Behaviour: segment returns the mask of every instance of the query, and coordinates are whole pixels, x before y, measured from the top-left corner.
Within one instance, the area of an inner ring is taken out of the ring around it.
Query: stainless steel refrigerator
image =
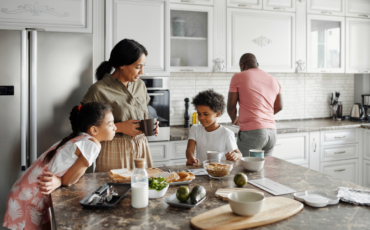
[[[92,66],[93,48],[92,34],[72,33],[65,33],[30,30],[14,31],[0,30],[0,189],[0,219],[1,227],[6,209],[6,200],[12,186],[21,174],[22,170],[26,170],[32,162],[53,144],[71,133],[71,128],[69,120],[69,114],[72,107],[78,105],[88,88],[93,82],[93,71]]]

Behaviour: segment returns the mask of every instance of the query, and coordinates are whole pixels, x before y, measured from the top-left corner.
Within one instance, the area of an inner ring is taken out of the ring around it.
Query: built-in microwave
[[[151,99],[148,105],[149,118],[156,118],[159,122],[159,133],[157,137],[153,136],[147,136],[148,141],[170,141],[170,96],[169,81],[170,81],[169,77],[146,77],[142,76],[141,78],[144,82],[147,88],[147,92]]]

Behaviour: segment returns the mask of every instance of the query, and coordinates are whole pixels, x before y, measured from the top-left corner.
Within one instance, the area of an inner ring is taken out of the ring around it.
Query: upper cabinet
[[[370,1],[368,0],[346,0],[346,16],[355,17],[366,18],[370,18]]]
[[[151,76],[169,76],[169,0],[147,0],[143,1],[131,0],[106,0],[106,60],[109,60],[110,53],[115,44],[124,38],[133,39],[142,44],[148,50],[148,54],[144,71],[144,75]]]
[[[286,11],[289,12],[295,12],[295,6],[296,0],[263,0],[263,9],[266,10]]]
[[[227,6],[230,7],[246,8],[255,9],[262,9],[262,0],[227,0]]]
[[[189,4],[204,5],[213,5],[213,0],[170,0],[171,3],[176,3]]]
[[[326,73],[324,72],[337,73],[344,73],[344,40],[345,24],[344,17],[327,16],[317,15],[308,15],[307,18],[307,72],[319,72]]]
[[[72,1],[50,0],[39,0],[35,1],[23,0],[11,0],[7,1],[0,1],[0,29],[16,30],[35,27],[45,29],[48,31],[69,32],[75,32],[92,33],[92,0],[76,0]]]
[[[245,53],[254,53],[261,69],[270,72],[295,72],[295,13],[265,11],[230,8],[228,8],[227,13],[227,72],[240,72],[239,61],[240,57]]]
[[[170,19],[171,29],[170,37],[171,49],[171,72],[212,72],[213,62],[213,7],[207,6],[201,6],[178,4],[172,4],[171,7]]]
[[[344,0],[307,0],[307,12],[310,13],[317,14],[336,15],[344,15]]]
[[[347,17],[346,20],[346,73],[370,73],[370,20],[368,19],[351,18]]]

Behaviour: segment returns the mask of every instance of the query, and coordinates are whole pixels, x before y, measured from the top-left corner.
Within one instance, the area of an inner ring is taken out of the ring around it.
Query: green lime
[[[188,199],[190,195],[190,193],[189,188],[185,186],[182,186],[178,188],[176,194],[177,199],[181,202],[186,202]]]
[[[237,173],[234,177],[234,182],[238,187],[242,187],[246,185],[248,180],[247,176],[243,173],[239,172],[241,173]]]

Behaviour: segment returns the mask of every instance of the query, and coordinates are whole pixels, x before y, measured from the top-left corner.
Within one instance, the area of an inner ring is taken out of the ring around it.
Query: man
[[[227,110],[233,124],[237,124],[241,127],[238,135],[237,146],[244,156],[249,156],[249,149],[261,149],[265,151],[265,156],[271,156],[273,151],[274,145],[276,141],[276,126],[274,118],[274,114],[282,110],[282,104],[281,87],[277,79],[264,71],[258,68],[258,63],[256,57],[250,53],[246,53],[241,57],[239,62],[241,73],[236,73],[232,78],[230,85],[229,93],[228,97]],[[237,110],[236,106],[239,101],[239,117],[237,117]]]

